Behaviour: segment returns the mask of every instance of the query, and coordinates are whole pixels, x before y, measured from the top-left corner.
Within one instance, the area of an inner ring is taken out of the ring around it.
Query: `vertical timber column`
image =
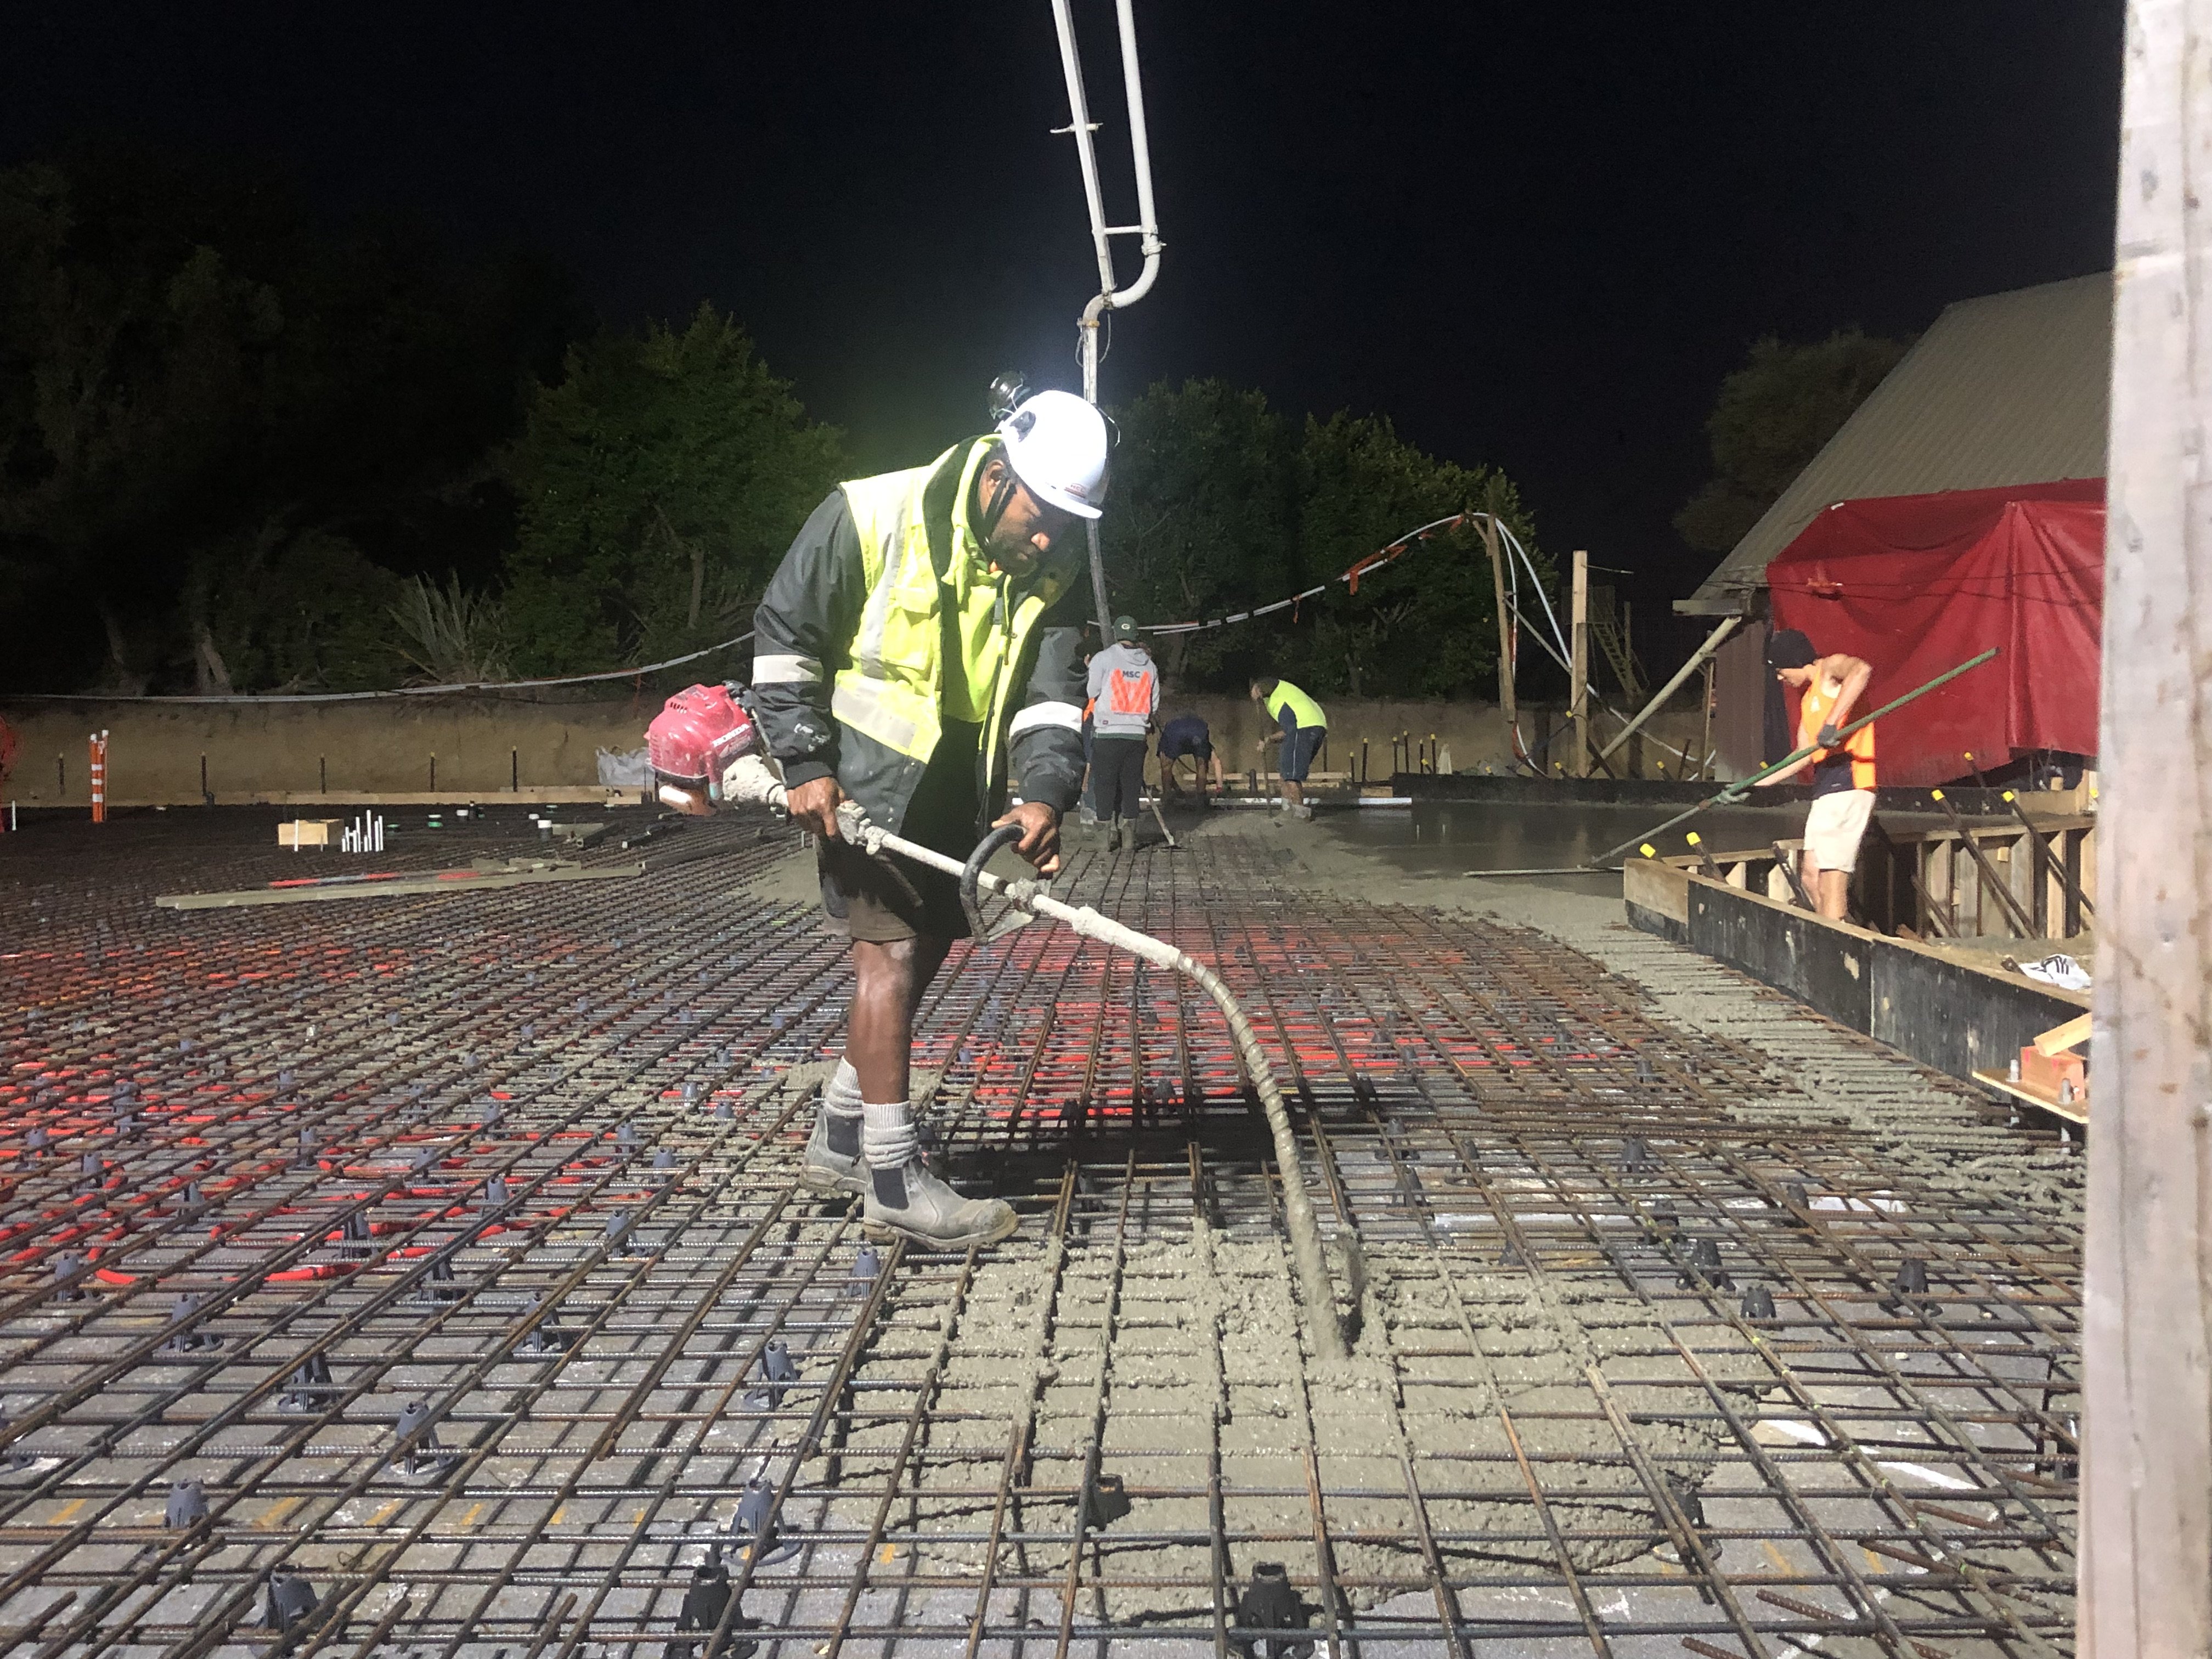
[[[1496,507],[1501,492],[1495,478],[1491,484],[1492,505],[1484,516],[1483,534],[1493,579],[1493,594],[1498,635],[1498,662],[1500,709],[1505,729],[1506,757],[1509,773],[1522,753],[1518,737],[1514,654],[1514,624],[1508,601]]]
[[[1589,774],[1591,748],[1589,732],[1589,688],[1588,551],[1577,549],[1573,555],[1571,599],[1571,655],[1570,715],[1572,725],[1570,738],[1568,767],[1571,775],[1583,778]]]
[[[2090,1132],[2084,1321],[2084,1449],[2078,1650],[2090,1659],[2212,1652],[2212,0],[2131,0],[2127,13],[2117,239],[2102,689],[2100,939],[2093,1043],[2097,1113]]]

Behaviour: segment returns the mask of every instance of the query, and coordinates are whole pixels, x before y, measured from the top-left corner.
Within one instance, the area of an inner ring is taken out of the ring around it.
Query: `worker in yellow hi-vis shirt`
[[[1294,817],[1310,820],[1313,809],[1304,801],[1304,784],[1327,732],[1327,716],[1319,704],[1297,686],[1275,677],[1260,677],[1250,681],[1250,698],[1263,707],[1276,726],[1259,742],[1262,754],[1269,743],[1282,743],[1279,769],[1281,798],[1286,811]]]

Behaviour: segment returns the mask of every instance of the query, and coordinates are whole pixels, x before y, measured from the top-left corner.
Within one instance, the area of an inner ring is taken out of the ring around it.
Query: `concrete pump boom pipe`
[[[1049,896],[1032,879],[1006,880],[984,871],[976,877],[978,886],[1005,896],[1024,910],[1065,924],[1079,933],[1183,975],[1200,987],[1221,1011],[1261,1099],[1275,1148],[1293,1267],[1317,1354],[1323,1358],[1341,1359],[1347,1353],[1320,1231],[1303,1177],[1300,1154],[1285,1102],[1250,1023],[1228,989],[1211,969],[1167,942],[1142,933],[1087,906],[1072,906]],[[844,836],[874,857],[890,851],[957,878],[965,872],[962,861],[896,836],[872,823],[856,802],[847,801],[839,809],[839,825]],[[723,799],[785,808],[786,788],[760,757],[752,755],[733,763],[722,781]]]
[[[1157,280],[1164,246],[1158,236],[1132,0],[1116,0],[1116,13],[1139,210],[1139,223],[1128,227],[1107,225],[1094,141],[1070,0],[1052,0],[1052,9],[1067,89],[1071,121],[1067,131],[1075,140],[1101,288],[1080,315],[1079,331],[1084,398],[1096,406],[1098,401],[1099,336],[1106,312],[1128,307],[1146,295]],[[1098,522],[1092,519],[1085,527],[1101,640],[1108,639],[1113,617],[1104,576]],[[1117,287],[1110,237],[1138,234],[1144,263],[1138,278],[1127,288]]]

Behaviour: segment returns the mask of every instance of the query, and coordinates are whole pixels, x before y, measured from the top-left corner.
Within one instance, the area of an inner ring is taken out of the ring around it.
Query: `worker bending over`
[[[1222,764],[1212,742],[1209,726],[1202,718],[1193,714],[1171,720],[1161,728],[1158,749],[1163,790],[1172,789],[1180,796],[1179,763],[1185,758],[1192,761],[1200,806],[1207,805],[1206,775],[1210,767],[1213,789],[1218,793],[1224,791]]]
[[[1100,515],[1109,442],[1100,415],[1071,393],[1046,391],[1019,403],[989,434],[957,444],[926,466],[841,483],[804,525],[757,608],[754,701],[770,751],[784,772],[792,817],[817,836],[824,908],[848,925],[856,980],[843,1058],[823,1091],[800,1176],[816,1192],[862,1194],[867,1227],[945,1249],[991,1242],[1013,1232],[1018,1219],[1004,1201],[963,1199],[921,1162],[908,1081],[914,1014],[954,940],[969,932],[954,878],[896,858],[877,860],[840,837],[836,809],[849,797],[882,829],[964,860],[991,822],[1021,826],[1017,850],[1045,876],[1060,868],[1059,818],[1076,800],[1082,770],[1080,650],[1088,592],[1080,566],[1063,550],[1075,522]],[[1016,801],[998,812],[1009,782]]]
[[[1847,915],[1849,883],[1875,803],[1876,782],[1875,731],[1871,724],[1844,738],[1839,735],[1870,680],[1870,665],[1850,654],[1818,655],[1803,631],[1782,629],[1769,637],[1766,660],[1780,684],[1802,691],[1796,747],[1814,751],[1796,765],[1758,780],[1757,787],[1784,782],[1810,768],[1814,796],[1806,823],[1800,878],[1821,916],[1841,921]]]
[[[1326,737],[1327,718],[1320,705],[1297,687],[1276,677],[1260,677],[1250,681],[1250,698],[1265,708],[1276,727],[1261,738],[1259,745],[1263,756],[1268,744],[1279,741],[1282,745],[1279,765],[1280,796],[1291,817],[1310,820],[1313,809],[1304,801],[1304,785],[1313,761]]]
[[[1114,620],[1114,643],[1091,658],[1087,676],[1094,732],[1091,752],[1094,805],[1098,817],[1109,823],[1109,851],[1121,850],[1126,839],[1133,850],[1142,793],[1147,733],[1159,703],[1159,681],[1153,660],[1139,639],[1133,617],[1123,616]]]

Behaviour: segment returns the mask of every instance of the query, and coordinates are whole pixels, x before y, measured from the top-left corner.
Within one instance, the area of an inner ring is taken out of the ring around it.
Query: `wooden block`
[[[2054,1054],[2045,1054],[2032,1044],[2022,1048],[2021,1054],[2021,1082],[2032,1091],[2057,1097],[2062,1081],[2070,1082],[2077,1097],[2087,1092],[2087,1071],[2081,1056],[2063,1050]]]
[[[2033,1047],[2042,1055],[2050,1056],[2088,1041],[2092,1033],[2092,1014],[2083,1013],[2037,1036],[2033,1040]]]
[[[331,844],[334,831],[342,821],[335,819],[299,819],[280,823],[277,827],[277,845],[295,848],[306,847],[325,847]]]
[[[2088,1101],[2086,1096],[2078,1096],[2070,1103],[2061,1103],[2054,1094],[2029,1090],[1995,1073],[1978,1070],[1972,1073],[1973,1079],[1996,1091],[2079,1124],[2087,1124]]]

